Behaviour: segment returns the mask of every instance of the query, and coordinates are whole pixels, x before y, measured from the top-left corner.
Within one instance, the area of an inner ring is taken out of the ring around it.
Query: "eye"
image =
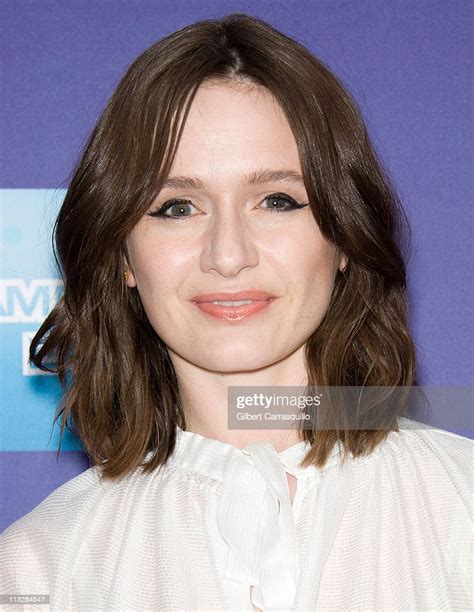
[[[268,208],[264,208],[265,211],[278,213],[283,212],[289,212],[293,210],[300,209],[309,205],[297,203],[293,198],[284,194],[276,193],[277,194],[272,194],[266,197],[264,201],[269,201],[270,205]],[[282,203],[286,206],[283,207],[279,206],[278,203]]]
[[[149,216],[167,219],[181,219],[195,215],[185,213],[191,209],[189,208],[195,206],[188,200],[178,199],[174,199],[166,202],[158,209],[149,213]],[[309,205],[297,203],[294,199],[287,195],[279,193],[274,193],[264,198],[263,202],[269,201],[270,207],[262,209],[271,213],[284,213],[303,208]],[[166,214],[174,209],[174,214]]]
[[[180,218],[187,217],[191,215],[182,214],[189,210],[189,206],[193,206],[189,200],[183,200],[175,199],[164,203],[160,208],[152,212],[148,213],[151,217],[175,218]],[[174,208],[175,210],[175,214],[165,214],[170,210]]]

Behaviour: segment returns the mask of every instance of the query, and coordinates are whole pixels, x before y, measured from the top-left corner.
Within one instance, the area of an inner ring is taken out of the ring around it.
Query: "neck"
[[[275,407],[266,408],[268,399],[273,393],[280,394],[286,390],[272,387],[305,387],[307,383],[307,375],[304,360],[303,346],[291,355],[280,361],[269,366],[249,371],[238,371],[226,372],[204,369],[184,360],[178,355],[169,351],[178,378],[180,392],[186,420],[186,430],[229,443],[241,448],[250,442],[271,441],[278,453],[302,440],[293,421],[281,422],[281,429],[272,428],[272,422],[264,418],[265,413],[276,413]],[[254,389],[235,389],[235,394],[241,396],[251,396],[263,393],[262,403],[257,407],[239,409],[235,406],[229,406],[228,396],[229,387],[257,387]],[[262,420],[244,422],[251,423],[252,429],[237,429],[239,421],[236,417],[237,413],[262,413]],[[289,406],[277,411],[297,414],[300,409],[295,406]],[[265,387],[262,391],[258,387]]]

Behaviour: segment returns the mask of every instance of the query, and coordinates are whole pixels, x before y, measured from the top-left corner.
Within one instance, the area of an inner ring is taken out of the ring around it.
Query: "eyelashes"
[[[164,219],[172,219],[179,220],[189,218],[196,215],[186,214],[181,214],[185,211],[190,209],[193,205],[190,200],[182,199],[171,199],[155,210],[148,213],[149,216]],[[270,201],[270,206],[262,209],[272,214],[276,214],[285,213],[304,208],[309,205],[306,203],[299,203],[289,196],[284,194],[276,193],[265,197],[263,202]],[[284,202],[288,205],[283,208],[274,206],[277,201]],[[175,207],[178,214],[166,214]]]

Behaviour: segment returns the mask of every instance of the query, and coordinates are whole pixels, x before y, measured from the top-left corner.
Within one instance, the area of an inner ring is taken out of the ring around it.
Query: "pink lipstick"
[[[266,292],[255,290],[247,290],[231,293],[224,293],[202,294],[191,299],[191,302],[203,312],[221,320],[228,321],[240,321],[260,312],[267,308],[277,297]]]

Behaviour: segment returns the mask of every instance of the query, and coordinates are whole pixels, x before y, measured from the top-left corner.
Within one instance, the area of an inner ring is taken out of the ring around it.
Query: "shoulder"
[[[405,540],[413,555],[420,554],[424,560],[429,559],[432,566],[438,568],[439,575],[444,575],[446,584],[463,599],[465,586],[471,581],[473,536],[473,473],[474,441],[463,436],[409,419],[400,419],[400,432],[391,432],[377,463],[376,496],[378,509],[384,517],[385,528],[391,523],[396,526],[400,541]],[[418,568],[425,562],[420,559]]]
[[[128,528],[128,518],[137,512],[145,511],[149,504],[166,497],[167,470],[158,469],[151,473],[145,473],[138,467],[128,474],[116,480],[102,479],[100,465],[86,470],[63,484],[51,493],[31,511],[13,523],[0,534],[0,566],[8,568],[8,575],[2,574],[0,585],[0,592],[13,592],[40,593],[59,575],[73,566],[79,550],[88,542],[94,542],[96,546],[107,544],[109,535],[116,529],[120,532]]]
[[[89,468],[63,484],[49,494],[44,500],[28,513],[10,525],[0,536],[0,541],[3,546],[14,534],[21,534],[28,530],[40,533],[52,526],[59,528],[66,521],[73,520],[77,510],[81,510],[92,499],[99,495],[104,486],[101,482],[96,468]]]
[[[31,511],[13,523],[0,534],[0,566],[8,570],[2,574],[0,591],[6,593],[25,593],[48,592],[42,590],[48,585],[62,556],[62,549],[70,534],[77,530],[78,525],[87,522],[92,516],[95,508],[115,483],[102,482],[97,468],[90,468],[66,482],[56,489]]]
[[[393,480],[401,485],[418,484],[418,494],[439,503],[443,500],[447,505],[451,503],[463,509],[472,520],[472,501],[474,442],[472,439],[407,418],[399,418],[400,431],[391,433],[386,446],[381,454],[385,463],[392,470]]]
[[[472,467],[468,460],[472,458],[474,450],[474,440],[449,431],[430,426],[414,420],[406,418],[399,418],[400,428],[400,440],[413,452],[418,452],[424,455],[430,456],[448,468],[458,468],[462,474],[468,475],[472,475]]]

